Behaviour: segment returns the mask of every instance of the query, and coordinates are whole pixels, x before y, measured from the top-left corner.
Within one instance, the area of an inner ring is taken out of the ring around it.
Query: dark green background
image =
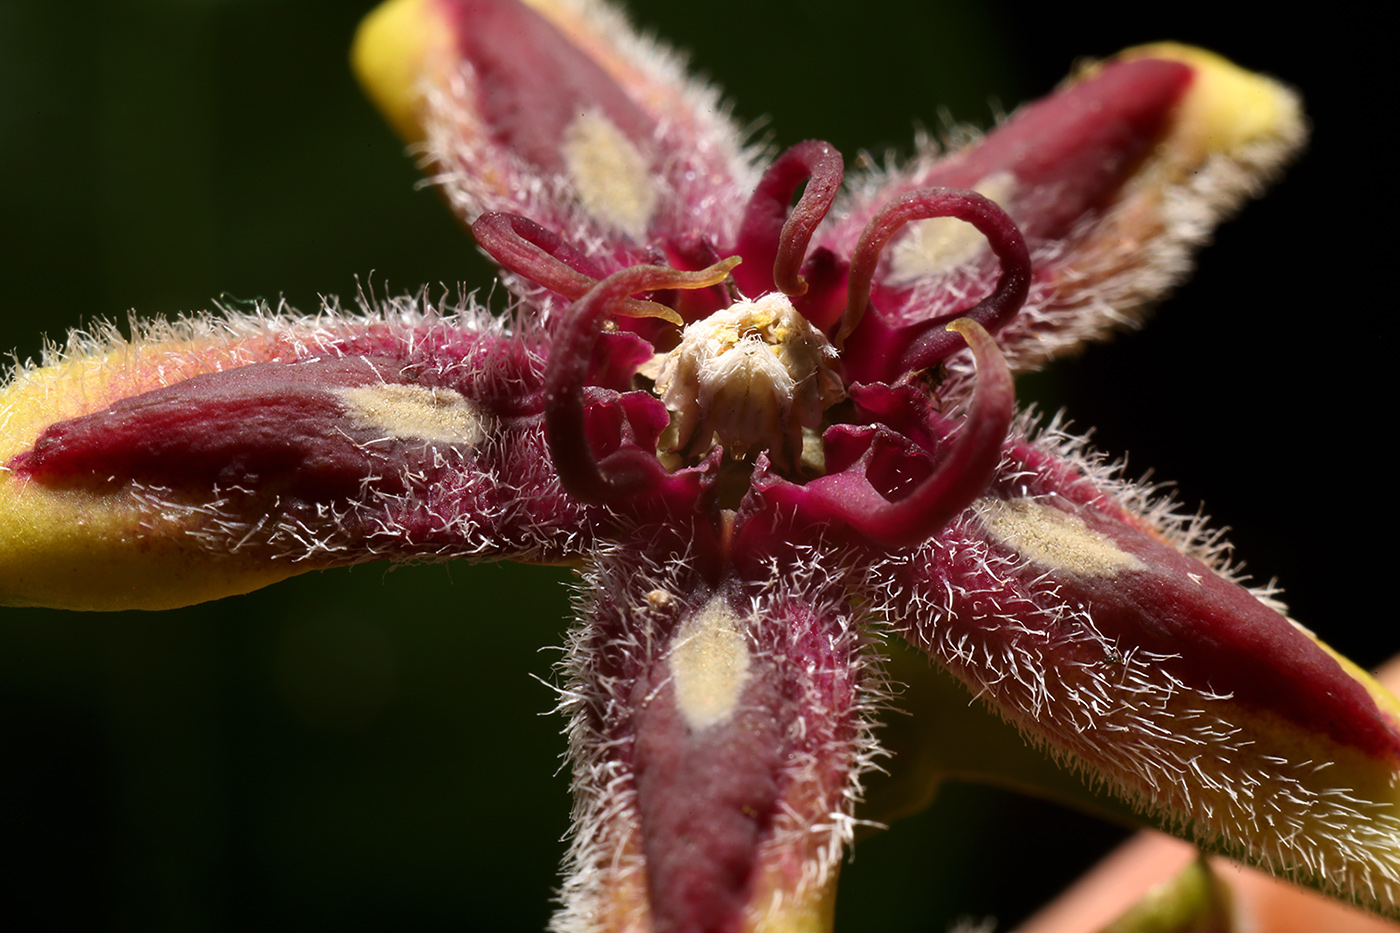
[[[231,930],[543,929],[569,805],[547,687],[567,612],[567,571],[457,565],[325,573],[186,612],[98,615],[0,611],[0,842],[11,865],[0,879],[4,914],[33,929]],[[1207,45],[1302,88],[1317,128],[1314,146],[1279,191],[1222,232],[1200,271],[1146,330],[1023,383],[1023,393],[1097,428],[1096,440],[1140,475],[1149,465],[1228,526],[1258,579],[1281,577],[1299,618],[1368,665],[1396,645],[1387,524],[1396,512],[1380,438],[1391,432],[1379,393],[1394,301],[1389,234],[1372,232],[1372,215],[1393,212],[1388,166],[1366,117],[1391,108],[1366,96],[1395,89],[1380,73],[1376,28],[1319,16],[1282,24],[1283,39],[1266,39],[1258,21],[1233,27],[1177,7],[1024,11],[1009,3],[655,2],[633,4],[639,20],[694,51],[695,60],[731,93],[743,121],[763,117],[779,145],[820,135],[845,150],[908,148],[912,121],[937,129],[942,111],[985,126],[994,110],[1048,91],[1076,58],[1168,36]],[[382,294],[434,283],[486,285],[487,269],[354,88],[344,60],[354,25],[371,4],[329,0],[132,0],[90,5],[4,0],[0,17],[0,348],[35,355],[40,337],[88,320],[206,308],[214,298],[285,298],[302,309],[370,280]],[[959,914],[1016,919],[1079,871],[1114,831],[997,793],[952,789],[932,812],[863,844],[842,885],[841,930],[941,930]]]

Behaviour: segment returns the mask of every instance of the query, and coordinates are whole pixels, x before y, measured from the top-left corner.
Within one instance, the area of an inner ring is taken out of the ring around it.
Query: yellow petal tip
[[[1190,66],[1197,74],[1182,104],[1178,122],[1178,132],[1188,136],[1202,155],[1233,154],[1254,144],[1281,142],[1291,147],[1301,140],[1305,131],[1300,102],[1293,91],[1271,78],[1244,69],[1218,54],[1196,47],[1170,42],[1160,42],[1130,49],[1119,55],[1119,60],[1150,58],[1174,61]]]
[[[831,933],[834,927],[834,917],[837,871],[833,868],[824,879],[814,880],[807,884],[794,884],[789,872],[771,872],[761,879],[755,903],[761,903],[767,898],[768,906],[759,910],[744,927],[745,933]],[[765,892],[770,885],[778,885]]]
[[[411,144],[424,138],[421,115],[422,82],[425,64],[434,49],[446,44],[448,33],[433,18],[433,0],[388,0],[369,14],[358,28],[351,51],[352,68],[363,89],[400,137]]]
[[[13,459],[31,449],[47,426],[105,408],[113,402],[201,372],[211,371],[230,359],[258,352],[251,340],[192,354],[190,341],[174,339],[166,343],[118,344],[61,359],[41,368],[20,367],[0,389],[0,606],[46,607],[74,610],[168,609],[247,592],[320,566],[269,559],[267,553],[221,553],[202,547],[198,535],[209,517],[198,508],[174,503],[166,509],[135,488],[120,484],[80,483],[53,486],[36,481],[13,468]]]
[[[83,491],[51,491],[8,474],[0,476],[0,508],[6,515],[0,526],[0,605],[45,607],[87,611],[176,608],[257,589],[312,568],[205,553],[176,521],[154,533],[141,515],[112,496],[93,495]]]

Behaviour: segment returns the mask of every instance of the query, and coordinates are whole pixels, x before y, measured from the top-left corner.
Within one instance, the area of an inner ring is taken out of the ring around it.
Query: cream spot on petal
[[[617,126],[599,112],[589,112],[579,116],[565,129],[562,150],[567,170],[581,204],[592,217],[604,225],[638,239],[643,238],[656,205],[657,197],[647,159]]]
[[[985,239],[972,225],[951,217],[940,217],[910,223],[891,249],[891,282],[897,284],[906,283],[925,276],[945,273],[976,259],[987,245]],[[1014,195],[1016,184],[1014,175],[1009,172],[998,172],[986,177],[971,189],[1004,207]]]
[[[478,446],[486,437],[486,418],[468,399],[452,389],[399,384],[383,384],[336,390],[346,407],[346,413],[358,427],[368,428],[397,439],[413,439],[433,443]]]
[[[742,629],[742,620],[718,595],[684,622],[675,636],[668,659],[677,706],[691,729],[700,730],[722,723],[731,718],[737,708],[742,691],[750,676],[751,657],[747,639]]]
[[[1082,519],[1041,501],[1026,499],[1009,500],[983,499],[977,505],[983,524],[991,535],[1033,562],[1052,569],[1090,577],[1110,577],[1127,570],[1141,569],[1144,565],[1138,558],[1121,550],[1107,537],[1087,527]]]

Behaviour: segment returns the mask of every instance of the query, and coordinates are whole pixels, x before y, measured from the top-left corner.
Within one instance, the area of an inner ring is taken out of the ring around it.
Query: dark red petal
[[[1175,108],[1195,77],[1195,70],[1183,62],[1148,58],[1110,64],[1093,77],[1019,110],[1009,122],[991,133],[979,144],[931,171],[922,179],[922,186],[970,187],[998,172],[1009,171],[1026,195],[1016,198],[1014,214],[1025,236],[1032,239],[1059,239],[1084,217],[1118,194],[1118,188],[1167,129]]]
[[[30,575],[44,580],[78,572],[86,559],[100,567],[120,540],[191,562],[203,555],[273,558],[298,569],[378,558],[460,555],[558,558],[560,541],[582,544],[583,510],[560,490],[548,470],[543,424],[543,376],[539,350],[463,317],[448,328],[440,318],[426,317],[417,326],[368,320],[357,327],[300,319],[226,347],[206,337],[209,363],[225,367],[163,382],[189,364],[192,339],[114,349],[105,367],[68,365],[32,377],[62,380],[64,371],[96,375],[81,392],[106,406],[36,425],[33,439],[5,464],[16,509],[74,515],[44,573]],[[133,604],[160,603],[155,584],[132,577],[115,583]],[[64,601],[50,593],[42,601]]]
[[[1400,865],[1400,809],[1395,798],[1400,762],[1400,724],[1392,701],[1276,609],[1172,542],[1180,533],[1135,516],[1111,491],[1091,481],[1072,460],[1025,444],[1008,445],[998,480],[975,508],[898,567],[893,562],[878,575],[889,595],[887,607],[912,640],[1033,739],[1172,826],[1189,824],[1197,839],[1272,869],[1394,911],[1396,870]]]
[[[623,553],[607,558],[594,572],[582,630],[574,638],[566,706],[570,706],[579,825],[566,890],[565,917],[588,918],[597,928],[702,933],[745,930],[745,916],[802,917],[810,924],[826,913],[842,845],[849,838],[851,800],[870,740],[863,717],[858,635],[840,590],[821,587],[788,588],[794,568],[750,582],[726,575],[709,583],[688,554],[675,552],[663,567]],[[646,550],[659,555],[669,544],[652,539]]]
[[[394,376],[397,366],[391,360],[359,357],[291,363],[262,363],[199,376],[120,401],[99,412],[56,424],[42,433],[20,465],[19,472],[50,485],[138,481],[204,491],[223,486],[261,486],[267,491],[326,501],[342,500],[356,493],[367,478],[384,473],[393,484],[408,467],[411,450],[370,447],[378,430],[354,424],[336,391],[385,383],[385,372]]]
[[[824,231],[818,242],[844,255],[854,248],[864,226],[883,206],[908,191],[934,185],[973,189],[995,200],[1021,228],[1036,270],[1024,311],[997,333],[1013,370],[1024,369],[1133,321],[1189,270],[1191,251],[1298,148],[1306,131],[1295,96],[1282,86],[1198,49],[1164,44],[1132,50],[1102,65],[1086,68],[1053,95],[1021,109],[982,139],[939,159],[927,158],[885,184],[860,193],[860,202],[841,222]],[[892,242],[873,280],[872,300],[892,325],[955,316],[991,290],[995,271],[982,245],[943,220],[912,225]]]
[[[479,107],[495,140],[546,173],[564,172],[564,131],[582,114],[599,110],[636,145],[649,145],[656,125],[625,93],[614,78],[530,6],[518,0],[437,0],[454,32],[460,53],[475,69]]]
[[[713,92],[698,83],[687,84],[674,58],[651,39],[638,36],[617,11],[603,4],[534,3],[517,0],[392,0],[367,18],[357,37],[353,63],[368,92],[404,136],[417,143],[455,210],[468,224],[488,210],[523,214],[572,241],[587,244],[604,275],[703,229],[714,244],[731,242],[754,174],[740,134]]]

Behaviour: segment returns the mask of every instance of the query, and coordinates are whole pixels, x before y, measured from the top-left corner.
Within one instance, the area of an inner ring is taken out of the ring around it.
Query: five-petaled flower
[[[445,310],[406,300],[308,317],[266,314],[203,319],[69,352],[15,374],[0,400],[0,600],[81,608],[176,605],[243,591],[310,568],[382,558],[468,557],[580,562],[585,581],[564,689],[576,789],[575,832],[557,925],[561,930],[823,929],[864,773],[879,754],[872,713],[882,701],[881,642],[899,636],[949,671],[1049,753],[1196,840],[1393,915],[1400,883],[1396,706],[1390,696],[1228,575],[1214,539],[1113,474],[1073,439],[1015,414],[1010,375],[1100,336],[1134,316],[1180,276],[1190,247],[1301,142],[1298,108],[1288,91],[1196,49],[1148,46],[1092,68],[976,143],[867,178],[842,195],[843,158],[826,143],[803,142],[768,162],[744,145],[710,91],[683,83],[679,68],[597,3],[554,0],[394,0],[367,23],[356,52],[363,79],[396,127],[415,143],[519,302],[506,325],[470,305]]]

